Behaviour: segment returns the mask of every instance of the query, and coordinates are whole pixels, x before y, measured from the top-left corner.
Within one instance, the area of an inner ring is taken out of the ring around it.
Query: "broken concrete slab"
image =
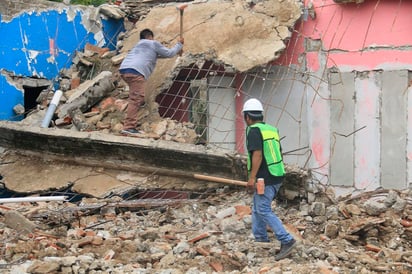
[[[139,191],[150,191],[158,189],[176,189],[184,191],[203,191],[209,188],[213,188],[217,186],[215,183],[200,183],[193,178],[191,179],[188,175],[178,178],[164,171],[156,172],[155,168],[150,171],[146,168],[130,167],[130,170],[119,165],[112,165],[113,168],[95,161],[88,161],[82,158],[76,163],[64,159],[43,154],[41,155],[32,153],[27,155],[14,151],[7,151],[1,158],[3,164],[0,167],[0,173],[5,189],[14,193],[25,194],[39,193],[39,194],[60,192],[75,193],[89,197],[102,198],[109,197],[114,195],[123,197]]]
[[[4,161],[8,164],[0,165],[0,173],[7,188],[12,191],[19,193],[35,193],[50,190],[58,190],[66,188],[71,184],[80,179],[90,174],[92,170],[92,167],[76,166],[65,164],[57,165],[46,161],[40,164],[39,162],[29,158],[25,158],[17,156],[11,156]]]
[[[99,160],[103,163],[131,163],[136,166],[146,166],[155,169],[162,169],[180,171],[184,171],[188,173],[208,173],[212,175],[236,179],[242,179],[245,173],[242,165],[236,163],[236,158],[228,156],[231,152],[222,149],[218,150],[200,145],[178,143],[170,141],[136,138],[106,134],[102,132],[80,132],[54,128],[52,129],[46,128],[30,127],[16,123],[4,121],[0,121],[0,146],[16,149],[63,156],[74,159],[85,158]]]
[[[83,82],[81,85],[74,90],[67,92],[68,99],[67,103],[59,107],[57,113],[58,111],[59,118],[64,118],[68,113],[71,109],[75,109],[77,108],[84,112],[88,110],[103,98],[109,95],[115,88],[115,86],[112,78],[112,73],[109,71],[102,71],[99,75],[91,80]]]

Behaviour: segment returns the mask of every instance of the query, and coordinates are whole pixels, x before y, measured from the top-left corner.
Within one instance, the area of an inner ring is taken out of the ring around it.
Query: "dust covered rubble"
[[[325,197],[324,193],[319,193],[313,204],[305,201],[291,203],[279,200],[273,202],[273,207],[288,229],[298,241],[298,246],[289,258],[279,261],[273,259],[280,246],[272,234],[271,243],[255,243],[251,235],[250,194],[237,188],[224,187],[199,198],[160,203],[155,206],[148,201],[145,205],[133,208],[122,208],[120,199],[102,200],[85,198],[79,203],[60,202],[11,204],[1,206],[1,254],[0,267],[7,273],[215,273],[408,273],[412,270],[412,250],[411,246],[412,228],[412,191],[378,190],[350,198],[343,198],[333,203]]]
[[[123,122],[128,104],[127,100],[129,91],[127,85],[121,80],[117,71],[117,64],[113,64],[110,58],[114,55],[114,53],[98,47],[87,45],[84,52],[77,52],[71,67],[61,72],[60,87],[64,93],[56,110],[55,117],[51,122],[51,127],[80,131],[97,131],[118,135],[123,127]],[[139,128],[144,131],[139,137],[165,140],[183,143],[196,143],[198,139],[194,124],[189,122],[179,122],[170,118],[161,118],[158,112],[158,105],[155,101],[143,106],[138,112]],[[37,99],[38,105],[36,109],[29,113],[21,123],[30,126],[40,126],[45,116],[48,107],[55,93],[48,89],[40,93]],[[92,79],[87,80],[93,69],[95,74]]]

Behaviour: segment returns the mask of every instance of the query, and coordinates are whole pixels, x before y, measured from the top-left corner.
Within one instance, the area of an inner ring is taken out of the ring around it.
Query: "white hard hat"
[[[248,100],[247,100],[244,104],[242,111],[242,112],[251,111],[259,111],[263,112],[263,107],[261,103],[258,99],[253,98]]]

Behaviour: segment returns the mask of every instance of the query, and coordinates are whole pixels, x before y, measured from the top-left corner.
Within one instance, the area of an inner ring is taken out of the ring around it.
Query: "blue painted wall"
[[[89,31],[82,22],[86,21],[88,14],[84,14],[82,10],[76,11],[75,15],[71,9],[69,17],[66,10],[48,10],[39,13],[33,12],[20,14],[8,22],[0,22],[0,70],[7,71],[14,75],[21,76],[44,78],[51,80],[56,79],[61,69],[70,67],[72,58],[76,50],[82,50],[87,43],[95,45],[102,45],[102,43],[114,51],[118,34],[124,30],[123,21],[110,19],[102,21],[104,41],[96,41],[95,34]],[[24,105],[23,91],[18,89],[7,81],[5,76],[0,75],[0,120],[20,120],[23,118],[14,115],[13,108],[16,104],[20,104]]]

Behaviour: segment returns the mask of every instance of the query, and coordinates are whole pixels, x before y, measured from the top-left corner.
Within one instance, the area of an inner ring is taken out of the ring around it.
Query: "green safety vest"
[[[280,140],[279,136],[278,129],[274,127],[264,123],[255,123],[247,128],[247,135],[251,127],[256,127],[260,129],[261,134],[263,138],[263,154],[267,164],[269,172],[274,176],[285,176],[285,169],[284,165],[281,151],[280,146]],[[250,174],[251,166],[251,158],[252,156],[250,152],[248,152],[249,156],[247,160],[247,165],[248,171]]]

